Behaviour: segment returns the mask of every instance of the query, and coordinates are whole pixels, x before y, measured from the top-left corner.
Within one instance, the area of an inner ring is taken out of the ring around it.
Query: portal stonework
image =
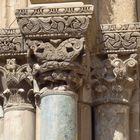
[[[92,140],[140,140],[140,135],[139,86],[140,58],[139,54],[140,38],[140,24],[138,21],[138,12],[140,7],[136,8],[137,0],[113,0],[80,0],[19,0],[15,1],[11,0],[2,0],[0,16],[1,23],[0,24],[0,89],[0,140]]]

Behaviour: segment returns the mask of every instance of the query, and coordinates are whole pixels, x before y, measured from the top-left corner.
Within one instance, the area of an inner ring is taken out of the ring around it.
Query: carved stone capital
[[[130,54],[126,56],[120,56],[116,54],[108,54],[106,58],[104,60],[103,57],[96,57],[94,60],[93,70],[92,73],[92,86],[94,93],[94,104],[96,105],[106,103],[126,104],[129,104],[131,97],[133,93],[134,89],[136,89],[138,85],[138,66],[137,55],[135,54]]]
[[[32,83],[33,79],[31,71],[32,71],[29,65],[27,64],[21,65],[16,64],[16,59],[14,58],[10,59],[8,59],[6,60],[6,64],[2,67],[1,65],[0,67],[0,71],[2,74],[2,81],[4,92],[3,90],[2,96],[4,99],[4,107],[5,109],[14,107],[18,106],[16,107],[26,106],[30,104],[33,104],[34,101],[33,96]]]
[[[29,62],[33,70],[33,74],[38,85],[40,89],[46,87],[49,89],[58,89],[63,87],[64,90],[74,89],[78,89],[82,84],[84,78],[86,74],[86,67],[84,64],[89,50],[86,46],[85,39],[86,41],[86,35],[93,12],[93,5],[84,5],[84,4],[71,6],[73,5],[67,3],[67,6],[57,6],[57,3],[53,8],[53,3],[51,7],[35,7],[28,9],[20,9],[16,11],[17,22],[18,22],[21,32],[25,37],[25,42],[28,49],[29,49],[28,54]]]
[[[77,39],[75,38],[70,38],[65,40],[61,39],[52,40],[54,39],[52,39],[47,42],[45,42],[37,40],[30,40],[26,42],[26,43],[29,48],[29,54],[32,65],[33,69],[33,73],[37,80],[40,86],[42,85],[43,86],[46,82],[46,86],[51,89],[51,88],[55,88],[59,86],[59,84],[65,85],[65,87],[70,86],[77,87],[81,86],[83,79],[84,74],[85,76],[86,70],[83,64],[83,61],[85,53],[85,43],[84,38]]]

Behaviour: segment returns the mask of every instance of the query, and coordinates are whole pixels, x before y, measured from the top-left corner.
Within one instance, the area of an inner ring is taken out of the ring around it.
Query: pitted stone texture
[[[129,107],[124,105],[112,104],[105,104],[103,105],[97,106],[95,109],[95,139],[98,140],[129,140]]]
[[[136,0],[99,0],[99,21],[101,24],[116,23],[114,24],[119,23],[128,23],[135,22],[136,20]]]
[[[74,97],[65,95],[48,95],[50,96],[46,96],[41,99],[41,140],[77,140],[77,104]],[[53,94],[57,94],[58,93],[56,92]],[[59,92],[58,94],[60,94],[60,90]]]

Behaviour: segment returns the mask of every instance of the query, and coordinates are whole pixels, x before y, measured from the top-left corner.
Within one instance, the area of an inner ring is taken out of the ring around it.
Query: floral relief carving
[[[43,19],[45,18],[24,18],[19,20],[18,23],[20,24],[20,28],[22,33],[30,35],[35,34],[45,34],[43,33],[52,34],[64,34],[68,33],[73,34],[77,34],[81,35],[81,33],[85,32],[88,27],[89,23],[89,17],[83,16],[73,16],[69,17],[65,16],[67,17],[50,17]]]

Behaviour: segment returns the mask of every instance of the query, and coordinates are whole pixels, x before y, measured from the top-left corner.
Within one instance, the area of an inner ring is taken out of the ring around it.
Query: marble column
[[[137,21],[136,6],[136,0],[99,0],[98,3],[99,22],[101,24],[108,24],[113,23],[111,24],[124,23],[128,23],[135,22]]]
[[[78,136],[77,129],[77,95],[74,93],[70,91],[49,90],[48,90],[46,90],[41,96],[41,140],[77,140],[77,134]]]
[[[92,16],[93,10],[93,6],[76,3],[70,4],[62,4],[64,5],[56,4],[47,5],[45,7],[41,7],[41,11],[37,17],[35,13],[37,9],[33,7],[31,9],[27,9],[26,15],[22,15],[23,13],[23,9],[17,10],[16,14],[18,23],[22,33],[26,36],[25,39],[25,44],[29,49],[28,54],[33,70],[33,75],[38,87],[39,87],[40,107],[41,125],[40,123],[41,133],[41,140],[77,140],[78,136],[77,127],[77,114],[78,90],[82,87],[84,83],[83,81],[86,76],[86,68],[82,65],[84,65],[87,59],[86,54],[89,50],[89,48],[85,49],[86,45],[85,40],[85,32],[87,32],[90,20]],[[29,31],[27,24],[31,21],[36,22],[31,25],[34,29]],[[49,19],[54,20],[56,26],[54,27],[53,23],[48,22]],[[47,14],[48,9],[55,12]],[[79,7],[77,10],[76,6]],[[81,14],[81,9],[83,11]],[[47,6],[50,6],[49,9]],[[62,11],[64,10],[65,14]],[[71,13],[74,12],[74,15]],[[32,16],[29,15],[32,13]]]
[[[13,96],[14,97],[9,97],[11,98],[9,102],[7,103],[6,104],[4,110],[4,140],[26,140],[35,140],[35,113],[34,108],[31,104],[25,103],[19,103],[20,99],[18,96],[17,99],[15,95],[15,97]],[[17,102],[11,102],[12,100],[15,101],[19,101]]]
[[[4,99],[4,106],[3,104],[4,112],[4,140],[31,140],[35,140],[35,116],[34,99],[34,95],[33,93],[31,79],[32,79],[31,70],[31,69],[28,64],[26,64],[20,65],[16,63],[17,59],[13,58],[9,59],[5,59],[6,63],[3,67],[0,67],[1,70],[2,68],[3,76],[3,87],[4,91],[2,92],[2,96]]]
[[[124,105],[114,104],[102,104],[104,105],[100,105],[96,107],[95,108],[95,129],[96,127],[95,136],[95,140],[105,140],[103,139],[112,140],[129,140],[129,107]]]
[[[108,59],[104,59],[104,62],[101,58],[100,60],[101,62],[97,61],[94,63],[98,63],[98,67],[99,68],[95,67],[96,71],[94,77],[96,77],[93,81],[93,100],[95,119],[94,121],[95,125],[95,140],[105,140],[103,139],[112,140],[130,140],[130,104],[133,93],[133,92],[137,87],[137,80],[134,78],[138,76],[137,75],[136,68],[137,70],[137,59],[131,58],[131,56],[127,55],[128,58],[124,60],[120,59],[123,57],[113,54],[108,54]],[[125,65],[121,66],[120,65],[125,63]],[[132,72],[130,75],[130,71]]]

